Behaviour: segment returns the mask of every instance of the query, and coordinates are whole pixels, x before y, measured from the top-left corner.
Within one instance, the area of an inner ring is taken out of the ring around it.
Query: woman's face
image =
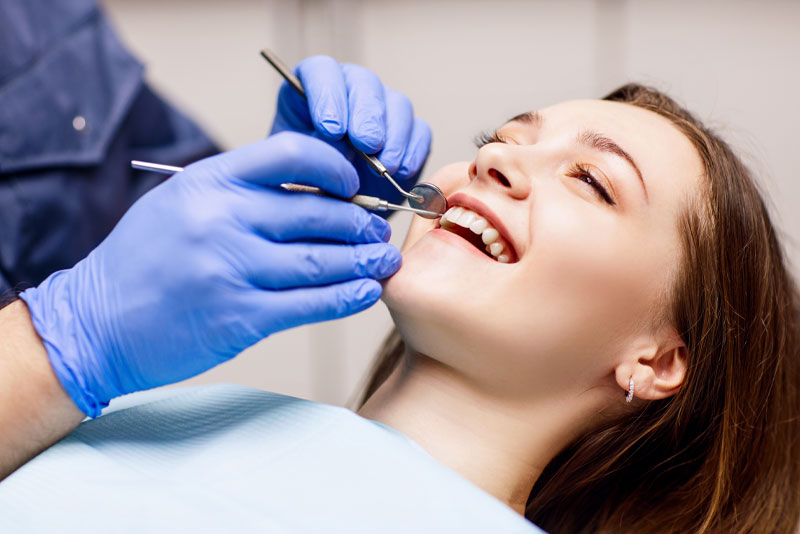
[[[450,206],[467,207],[439,220],[414,219],[403,248],[404,262],[400,271],[385,283],[383,297],[408,347],[448,365],[486,387],[508,395],[592,387],[612,373],[620,358],[652,340],[654,320],[664,312],[671,283],[680,264],[679,218],[685,201],[697,191],[703,167],[691,143],[668,120],[652,112],[621,103],[585,100],[565,102],[512,120],[497,130],[499,140],[480,147],[473,161],[453,164],[440,169],[431,179],[447,194]],[[483,241],[495,243],[487,253]]]

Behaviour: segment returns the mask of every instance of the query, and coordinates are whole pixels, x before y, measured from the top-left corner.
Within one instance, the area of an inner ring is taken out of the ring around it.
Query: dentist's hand
[[[359,189],[356,170],[335,148],[315,138],[286,132],[240,149],[197,162],[145,195],[129,210],[109,236],[92,253],[73,268],[53,274],[39,286],[23,293],[35,328],[42,339],[58,379],[77,406],[87,415],[96,416],[112,397],[185,379],[227,360],[272,333],[306,323],[342,317],[367,308],[378,300],[382,289],[377,281],[394,273],[402,261],[397,249],[385,243],[391,231],[384,220],[354,205],[334,199],[283,191],[277,186],[288,181],[317,186],[339,197],[350,197]]]
[[[301,61],[294,69],[303,86],[307,96],[307,102],[286,81],[281,86],[272,133],[290,130],[316,136],[337,146],[357,168],[361,183],[360,193],[377,196],[398,203],[404,199],[384,178],[378,176],[342,139],[347,134],[355,147],[368,154],[375,154],[401,186],[408,191],[416,182],[430,150],[431,134],[429,126],[422,120],[415,117],[411,103],[404,95],[382,84],[374,73],[357,65],[339,63],[327,56],[314,56]]]

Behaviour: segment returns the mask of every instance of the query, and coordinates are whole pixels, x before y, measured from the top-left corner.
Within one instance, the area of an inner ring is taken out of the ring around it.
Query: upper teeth
[[[509,255],[503,253],[504,245],[500,240],[500,235],[498,231],[490,225],[486,219],[473,211],[463,207],[457,206],[450,209],[441,216],[440,221],[440,226],[444,228],[456,224],[465,228],[469,228],[472,232],[481,236],[483,242],[486,246],[486,250],[499,262],[504,263],[508,263],[510,259]]]

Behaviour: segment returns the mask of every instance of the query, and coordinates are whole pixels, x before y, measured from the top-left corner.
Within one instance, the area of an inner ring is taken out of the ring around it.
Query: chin
[[[451,261],[443,262],[441,256],[442,250],[436,250],[436,243],[431,243],[424,239],[419,239],[412,245],[403,249],[403,263],[398,272],[384,282],[382,298],[390,312],[394,322],[405,341],[408,348],[418,352],[427,352],[431,349],[419,337],[428,337],[423,333],[429,329],[442,333],[441,328],[437,324],[446,311],[443,302],[447,301],[443,292],[449,291],[453,284],[452,270],[443,267]],[[440,258],[436,260],[437,252]]]
[[[431,251],[426,250],[425,242],[403,252],[403,262],[401,268],[392,276],[383,283],[383,290],[382,299],[394,316],[415,314],[420,315],[428,315],[427,309],[435,304],[438,299],[435,296],[447,281],[443,279],[443,270],[432,264]]]
[[[468,269],[463,269],[464,256],[463,252],[441,244],[435,237],[424,235],[410,246],[404,247],[402,265],[398,272],[384,282],[383,299],[389,309],[404,313],[410,312],[425,313],[428,308],[446,307],[445,303],[464,296],[470,276]]]
[[[397,273],[384,282],[382,298],[390,312],[394,322],[409,349],[452,365],[460,365],[455,361],[447,361],[471,348],[477,348],[486,336],[481,334],[467,344],[468,348],[461,346],[463,341],[471,337],[468,333],[477,334],[485,327],[484,319],[476,320],[475,307],[487,306],[482,301],[488,293],[483,290],[486,274],[482,258],[471,258],[473,253],[444,243],[441,239],[431,235],[424,235],[403,250],[403,264]]]

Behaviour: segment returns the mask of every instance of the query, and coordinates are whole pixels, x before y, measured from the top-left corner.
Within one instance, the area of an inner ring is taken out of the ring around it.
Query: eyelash
[[[616,202],[611,198],[606,189],[584,165],[580,163],[574,163],[566,174],[571,177],[577,178],[591,186],[602,199],[611,206],[615,206]]]
[[[493,143],[506,143],[507,141],[503,138],[499,136],[497,130],[487,131],[489,130],[480,132],[474,139],[474,142],[477,148],[479,149],[488,144]]]
[[[611,198],[606,189],[584,164],[580,163],[574,163],[567,173],[568,176],[579,179],[593,188],[599,197],[611,206],[615,206],[616,202]],[[476,147],[479,149],[488,144],[493,143],[507,143],[507,140],[500,136],[496,130],[484,131],[478,134],[474,140]]]

